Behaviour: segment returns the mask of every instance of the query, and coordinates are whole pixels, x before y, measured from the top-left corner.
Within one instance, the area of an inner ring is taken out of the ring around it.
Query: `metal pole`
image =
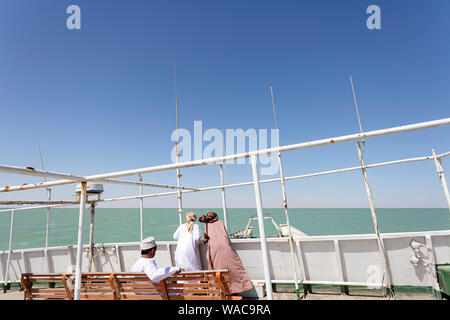
[[[29,207],[20,208],[16,208],[13,210],[18,211],[33,210],[45,208],[52,207],[60,207],[71,204],[75,204],[73,203],[67,203],[69,204],[64,204],[48,205]],[[0,212],[7,212],[11,211],[11,209],[1,209]]]
[[[95,208],[96,204],[92,203],[90,207],[90,213],[91,211],[90,219],[91,217],[90,224],[90,236],[89,240],[90,250],[90,257],[88,269],[90,273],[92,265],[93,263],[95,271],[97,271],[97,268],[94,257],[95,256],[94,237],[94,233],[95,213]]]
[[[141,196],[140,201],[140,236],[141,242],[143,239],[143,199]],[[143,194],[143,185],[140,185],[140,196],[144,195]],[[141,183],[143,182],[142,176],[139,174],[138,176]]]
[[[295,264],[295,259],[294,255],[293,242],[294,241],[292,236],[291,229],[290,221],[288,211],[287,200],[287,196],[284,177],[281,157],[281,153],[278,153],[279,164],[280,170],[280,174],[282,190],[283,198],[283,205],[285,213],[288,230],[289,238],[289,243],[291,255],[292,266],[294,275],[296,292],[298,297],[299,297],[299,293],[298,282],[297,272]]]
[[[374,227],[378,242],[379,248],[380,253],[382,257],[385,271],[386,279],[386,287],[390,289],[391,288],[390,271],[389,273],[388,261],[386,253],[383,242],[381,238],[378,226],[377,216],[376,213],[371,190],[368,181],[366,170],[364,167],[363,153],[362,153],[359,140],[356,143],[364,181],[365,186],[368,199]]]
[[[357,103],[356,96],[352,79],[352,77],[350,74],[350,80],[353,94],[355,106],[356,108],[358,121],[360,129],[361,134],[362,132],[362,128],[359,112]]]
[[[9,249],[7,263],[6,267],[5,278],[4,280],[5,286],[7,285],[9,273],[9,269],[11,261],[12,245],[13,240],[13,236],[14,220],[15,210],[12,210],[11,213],[10,231],[9,244]]]
[[[44,256],[46,263],[47,268],[47,272],[50,273],[50,263],[48,253],[48,243],[49,235],[50,215],[50,208],[47,208],[46,223],[45,243],[45,247]],[[47,188],[48,198],[49,202],[51,199],[51,189]]]
[[[229,232],[229,228],[227,212],[226,203],[225,191],[225,187],[224,187],[228,182],[229,181],[225,181],[224,176],[223,168],[225,164],[225,168],[226,170],[226,165],[224,162],[223,164],[219,164],[220,177],[221,183],[222,189],[221,187],[222,196],[222,200],[224,219],[225,227],[227,231],[228,232]],[[221,155],[225,155],[226,151],[225,146],[225,140],[224,129],[222,129],[222,136],[223,154]],[[225,176],[227,180],[227,176],[225,172]]]
[[[135,186],[142,186],[158,188],[169,189],[173,189],[192,190],[196,191],[196,188],[180,186],[179,189],[177,186],[165,185],[150,183],[138,182],[122,180],[110,179],[107,179],[103,180],[98,180],[97,182],[101,183],[114,184],[126,185]]]
[[[442,166],[441,159],[437,157],[434,149],[432,149],[432,153],[434,158],[434,160],[441,185],[444,191],[446,198],[449,210],[450,212],[450,197],[449,192],[446,181],[444,171]]]
[[[46,225],[45,242],[44,259],[46,262],[47,268],[47,272],[50,273],[50,263],[48,253],[48,241],[49,235],[50,215],[50,208],[47,208]],[[40,145],[38,143],[38,147],[40,155],[42,170],[45,170],[44,162],[42,152]],[[51,189],[47,187],[46,190],[47,190],[48,200],[50,203],[51,199]],[[44,183],[48,182],[47,181],[45,176],[44,179]]]
[[[177,165],[180,161],[179,144],[179,129],[178,108],[178,100],[177,85],[176,68],[176,64],[174,67],[174,82],[175,92],[176,114],[176,128],[177,132],[176,153],[176,159]],[[178,204],[179,222],[180,226],[183,222],[182,215],[182,193],[180,189],[179,189],[178,190],[177,194]],[[180,168],[176,168],[177,180],[177,185],[178,189],[180,186],[181,184],[180,180],[182,175],[181,176]]]
[[[430,264],[428,266],[432,276],[433,284],[433,290],[434,288],[433,295],[434,297],[439,299],[442,300],[441,288],[440,287],[436,269],[436,261],[435,252],[433,246],[432,239],[430,235],[426,235],[425,240],[426,246],[429,251],[429,256],[428,254]]]
[[[251,156],[251,164],[253,177],[254,189],[255,195],[259,229],[261,245],[261,252],[262,256],[266,287],[268,300],[273,300],[273,295],[271,279],[270,272],[269,257],[266,240],[264,224],[264,219],[262,209],[262,203],[259,179],[258,167],[257,163],[258,159],[256,156]]]
[[[47,248],[48,246],[49,225],[50,221],[50,208],[47,208],[47,217],[46,228],[45,247]],[[39,143],[38,145],[38,149],[39,149],[41,164],[43,172],[45,169],[42,151]],[[51,189],[47,187],[46,189],[47,191],[48,199],[50,202],[51,198]],[[47,182],[46,177],[44,177],[44,183]],[[46,256],[47,254],[47,250],[45,252]]]
[[[178,189],[177,194],[178,204],[179,222],[180,226],[183,222],[182,215],[183,211],[182,206],[182,193],[180,189]],[[177,175],[177,184],[179,188],[180,186],[180,179],[182,175],[181,176],[180,170],[178,167],[176,171]]]
[[[86,200],[86,190],[87,182],[81,182],[80,203],[79,217],[78,236],[77,249],[76,270],[75,281],[74,300],[80,300],[81,280],[82,267],[83,249],[83,242],[84,220],[84,215]]]
[[[48,246],[49,233],[50,217],[50,208],[47,208],[46,225],[46,229],[45,244],[46,249]],[[50,191],[49,193],[49,202],[50,200]]]
[[[219,164],[220,175],[220,179],[222,188],[221,187],[222,195],[222,203],[223,207],[224,221],[227,232],[229,229],[227,214],[226,201],[224,184],[223,169],[223,165],[221,164]]]

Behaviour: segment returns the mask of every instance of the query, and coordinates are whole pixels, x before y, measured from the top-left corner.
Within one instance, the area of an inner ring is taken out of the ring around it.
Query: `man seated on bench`
[[[156,263],[155,256],[157,248],[156,243],[154,237],[149,237],[141,241],[140,248],[141,252],[141,256],[134,264],[131,269],[131,272],[145,272],[149,279],[153,282],[157,283],[175,273],[181,272],[185,270],[180,267],[174,267],[158,268]]]

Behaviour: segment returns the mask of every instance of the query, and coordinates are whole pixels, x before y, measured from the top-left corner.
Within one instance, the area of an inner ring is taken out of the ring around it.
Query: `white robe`
[[[173,236],[174,240],[177,240],[177,246],[175,254],[175,265],[182,268],[187,271],[195,271],[200,269],[196,253],[196,247],[200,241],[201,237],[201,232],[200,227],[195,223],[190,233],[187,229],[186,224],[183,224],[178,227]]]
[[[154,258],[146,258],[140,257],[134,264],[131,269],[131,272],[145,272],[150,280],[154,282],[159,282],[164,279],[179,271],[179,267],[174,267],[158,268],[158,267]]]

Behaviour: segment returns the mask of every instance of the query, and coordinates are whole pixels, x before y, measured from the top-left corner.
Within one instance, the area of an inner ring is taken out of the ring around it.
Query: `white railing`
[[[0,172],[58,179],[62,180],[48,181],[39,183],[0,187],[0,192],[9,192],[53,187],[81,182],[80,207],[76,268],[75,297],[79,297],[82,265],[83,221],[86,202],[91,204],[91,215],[95,214],[95,207],[96,203],[135,199],[139,199],[142,214],[142,199],[147,198],[178,194],[179,212],[181,212],[181,195],[186,193],[213,190],[222,190],[222,195],[225,221],[227,221],[225,193],[225,189],[235,187],[250,185],[254,187],[259,224],[262,259],[268,299],[272,299],[270,261],[265,235],[262,212],[262,201],[259,186],[262,183],[281,182],[283,195],[283,205],[288,223],[290,248],[293,271],[297,286],[297,278],[296,264],[294,256],[293,239],[290,228],[285,187],[285,181],[307,178],[311,177],[357,170],[362,170],[372,215],[380,255],[384,261],[383,270],[385,276],[383,285],[390,288],[392,275],[390,274],[389,261],[382,238],[378,230],[376,214],[369,185],[366,174],[366,169],[370,168],[418,161],[433,160],[450,209],[450,199],[443,169],[441,163],[441,159],[449,155],[450,151],[439,155],[432,150],[433,155],[385,162],[373,164],[365,164],[359,148],[359,141],[370,138],[448,125],[450,124],[450,118],[438,120],[336,137],[253,151],[199,160],[190,161],[109,173],[87,176],[51,172],[32,168],[22,168],[4,165],[0,165]],[[360,166],[285,177],[282,173],[281,153],[296,150],[339,143],[356,140],[360,159]],[[177,177],[181,168],[218,164],[221,176],[221,184],[216,186],[197,188],[181,186],[178,178],[176,186],[165,185],[143,182],[141,174],[173,170],[177,170]],[[106,199],[88,200],[86,196],[86,182],[96,182],[140,186],[140,194],[135,196],[119,197]],[[250,158],[253,177],[253,181],[230,184],[224,184],[223,179],[222,164],[235,159]],[[259,156],[277,152],[279,158],[280,178],[260,180],[257,161]],[[74,204],[71,202],[54,204],[49,200],[48,205],[0,210],[0,212],[11,212],[10,241],[4,283],[8,283],[8,274],[11,258],[15,211],[59,207]],[[156,187],[177,190],[160,193],[143,194],[142,190],[144,186]],[[139,177],[140,182],[113,180],[116,178],[135,175]],[[339,242],[334,242],[334,246],[339,252]],[[313,281],[304,279],[305,284]],[[342,273],[340,283],[344,283]],[[142,236],[142,218],[141,220],[141,238]],[[93,233],[93,223],[91,223],[91,230]],[[14,203],[12,200],[3,203]],[[26,203],[32,204],[33,200]],[[92,242],[89,247],[94,247]],[[94,239],[92,233],[90,238]],[[435,288],[439,286],[435,284]]]

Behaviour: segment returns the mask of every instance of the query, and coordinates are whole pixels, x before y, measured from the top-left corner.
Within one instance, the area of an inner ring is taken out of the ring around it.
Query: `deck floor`
[[[312,293],[307,295],[303,300],[384,300],[387,299],[381,296],[373,295],[344,295],[333,293],[325,293]],[[433,300],[432,295],[423,293],[402,293],[396,293],[396,300]],[[0,300],[23,300],[24,298],[23,291],[20,291],[19,288],[12,288],[5,293],[0,292]],[[289,292],[273,292],[274,300],[296,300],[297,298],[295,293]]]

